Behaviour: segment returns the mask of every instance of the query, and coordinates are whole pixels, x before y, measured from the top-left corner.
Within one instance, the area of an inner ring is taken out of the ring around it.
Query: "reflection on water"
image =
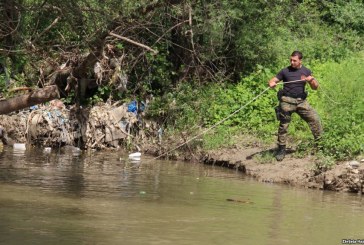
[[[364,210],[360,196],[338,193],[305,190],[255,182],[234,171],[215,167],[181,162],[157,161],[145,157],[139,162],[128,161],[127,154],[105,152],[86,155],[71,149],[64,152],[53,152],[49,153],[38,150],[15,151],[7,147],[0,155],[0,244],[268,244],[341,244],[341,239],[363,239]],[[235,202],[229,202],[225,199],[239,200]]]

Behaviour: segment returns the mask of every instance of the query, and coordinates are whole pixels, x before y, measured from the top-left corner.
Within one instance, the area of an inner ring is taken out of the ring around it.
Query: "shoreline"
[[[127,112],[125,106],[116,107],[104,106],[90,109],[82,112],[87,114],[87,118],[82,118],[81,131],[77,131],[74,127],[78,122],[74,112],[57,110],[47,107],[35,114],[31,112],[0,116],[2,133],[7,134],[14,142],[21,143],[28,142],[35,146],[42,147],[52,147],[52,144],[59,145],[61,140],[65,146],[72,146],[78,139],[82,137],[88,149],[95,149],[103,151],[134,147],[143,153],[156,157],[164,153],[164,157],[172,160],[195,161],[205,164],[214,165],[235,169],[261,182],[284,184],[307,188],[356,193],[360,194],[364,193],[364,156],[360,156],[358,161],[337,162],[329,169],[322,169],[318,157],[311,155],[300,158],[295,157],[292,150],[288,151],[286,158],[279,162],[274,159],[273,154],[275,147],[261,145],[255,142],[259,140],[245,136],[237,140],[241,145],[234,145],[226,148],[202,151],[198,150],[202,145],[201,141],[196,144],[188,145],[170,154],[166,154],[176,143],[176,137],[169,136],[162,142],[156,132],[157,128],[151,120],[134,136],[129,134],[137,127],[138,122],[134,114]],[[119,122],[128,122],[129,126],[128,132],[122,129]],[[48,116],[50,112],[54,113],[59,112],[56,117]],[[126,144],[131,139],[135,140]]]
[[[303,158],[296,158],[289,152],[283,161],[260,159],[256,157],[265,152],[271,152],[275,150],[274,148],[265,149],[260,147],[240,147],[236,146],[231,148],[225,149],[210,150],[205,152],[195,153],[191,156],[191,151],[180,152],[176,155],[172,155],[159,159],[168,159],[177,161],[196,162],[207,165],[218,166],[235,170],[259,182],[278,184],[283,184],[295,187],[342,192],[356,193],[360,195],[364,193],[364,158],[360,161],[355,161],[339,162],[330,169],[325,171],[318,171],[315,167],[317,159],[315,156],[307,156]],[[157,157],[160,151],[153,147],[144,146],[141,150],[143,154]],[[99,152],[116,151],[121,149],[105,148]],[[64,150],[77,148],[72,146],[63,146]],[[87,154],[87,150],[84,150],[82,154]],[[39,146],[32,146],[35,147],[43,148]],[[123,149],[127,153],[129,151]]]
[[[263,152],[272,151],[275,149],[263,149],[258,147],[246,148],[235,147],[231,149],[224,149],[208,151],[201,159],[201,162],[205,164],[214,165],[235,169],[250,177],[252,177],[258,181],[263,182],[282,184],[306,188],[363,194],[364,176],[364,159],[360,161],[337,162],[331,169],[321,172],[314,168],[317,160],[315,156],[309,156],[302,158],[295,158],[289,153],[284,160],[280,162],[274,160],[265,162],[256,160],[255,157]]]

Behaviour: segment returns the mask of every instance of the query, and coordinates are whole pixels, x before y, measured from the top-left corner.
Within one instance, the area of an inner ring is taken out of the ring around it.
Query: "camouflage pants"
[[[278,145],[286,145],[288,127],[291,121],[292,113],[296,112],[303,120],[307,122],[316,141],[320,138],[323,132],[321,124],[320,119],[317,113],[309,104],[306,100],[292,98],[290,97],[282,96],[280,103],[279,114],[280,123],[278,131]]]

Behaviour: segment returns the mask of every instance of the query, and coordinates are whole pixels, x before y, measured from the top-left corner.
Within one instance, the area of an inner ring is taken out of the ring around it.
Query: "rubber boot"
[[[286,152],[286,146],[284,145],[278,145],[278,150],[276,156],[275,156],[277,161],[281,161],[285,158]]]

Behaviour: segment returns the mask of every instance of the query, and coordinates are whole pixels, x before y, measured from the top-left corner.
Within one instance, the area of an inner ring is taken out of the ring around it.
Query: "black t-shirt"
[[[311,70],[310,70],[302,65],[301,68],[297,69],[293,68],[290,66],[283,69],[276,75],[276,77],[279,81],[283,81],[283,92],[286,94],[293,94],[297,95],[301,94],[305,92],[305,88],[306,82],[304,81],[305,77],[309,76],[312,74]],[[304,80],[301,82],[286,83],[284,82],[296,81],[298,80]]]

